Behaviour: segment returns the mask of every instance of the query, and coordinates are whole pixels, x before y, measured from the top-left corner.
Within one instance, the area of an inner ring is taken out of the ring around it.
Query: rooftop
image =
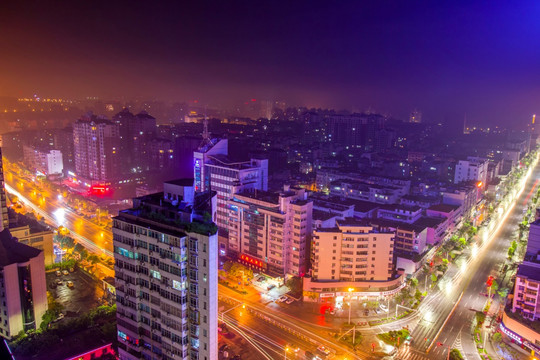
[[[449,213],[456,210],[460,207],[459,205],[441,204],[437,204],[429,207],[428,210],[437,211],[442,212]]]
[[[181,178],[183,179],[178,179],[166,181],[163,183],[168,184],[180,186],[193,186],[194,184],[194,178]]]
[[[318,220],[325,221],[337,216],[339,215],[328,212],[314,209],[312,215],[313,220]]]
[[[28,261],[33,258],[37,257],[42,251],[38,249],[18,242],[16,238],[13,237],[8,229],[4,229],[4,230],[0,232],[0,267],[6,266],[12,264],[19,263],[23,263]]]
[[[524,262],[518,266],[517,276],[524,277],[531,280],[540,281],[540,266],[535,266],[532,264],[530,265]]]

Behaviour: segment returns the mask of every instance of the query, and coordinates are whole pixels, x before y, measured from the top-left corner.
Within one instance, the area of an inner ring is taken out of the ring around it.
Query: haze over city
[[[228,107],[252,98],[286,102],[291,105],[365,111],[369,109],[403,119],[415,108],[422,109],[425,121],[461,123],[465,116],[474,124],[523,126],[537,110],[540,54],[538,43],[540,5],[534,1],[507,2],[455,1],[445,4],[427,1],[389,2],[299,2],[275,1],[256,4],[242,1],[189,3],[166,1],[158,4],[122,1],[113,2],[101,1],[71,3],[39,1],[23,2],[7,1],[0,4],[0,43],[2,47],[0,96],[66,98],[128,99],[134,97],[172,101],[197,100],[213,108]]]
[[[537,117],[540,91],[540,3],[532,1],[513,3],[498,1],[279,1],[265,2],[229,1],[92,1],[66,2],[37,0],[0,2],[0,359],[30,360],[538,360],[540,351],[540,130]]]

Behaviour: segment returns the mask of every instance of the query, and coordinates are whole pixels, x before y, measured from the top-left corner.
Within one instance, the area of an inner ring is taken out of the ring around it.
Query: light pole
[[[287,353],[289,350],[289,348],[287,347],[285,347],[284,355],[284,359],[286,360],[287,358]]]
[[[348,324],[351,324],[351,313],[352,303],[352,299],[351,294],[353,290],[354,292],[354,288],[348,288],[349,296],[349,309]]]

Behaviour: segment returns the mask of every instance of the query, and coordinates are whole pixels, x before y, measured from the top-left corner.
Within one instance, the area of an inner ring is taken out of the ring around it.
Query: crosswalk
[[[428,360],[428,357],[425,356],[425,354],[419,352],[408,347],[402,347],[394,358],[398,360]]]

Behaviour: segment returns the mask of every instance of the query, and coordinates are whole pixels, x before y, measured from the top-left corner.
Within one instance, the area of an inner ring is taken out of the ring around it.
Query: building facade
[[[519,265],[516,277],[513,302],[512,303],[512,311],[520,313],[525,318],[532,320],[536,320],[540,319],[540,263],[536,262],[524,262],[523,264]]]
[[[42,317],[47,310],[47,303],[44,256],[42,251],[19,242],[11,234],[7,228],[0,232],[0,335],[5,338],[10,339],[20,332],[39,329],[42,321]]]
[[[228,255],[238,258],[242,263],[276,276],[285,277],[286,275],[299,276],[305,275],[308,268],[309,259],[308,252],[311,238],[313,203],[307,199],[307,195],[304,189],[285,187],[283,191],[278,193],[270,193],[262,191],[246,191],[235,194],[227,203],[227,209],[229,221]]]
[[[73,128],[75,171],[77,176],[88,180],[103,181],[109,181],[116,178],[120,175],[119,151],[120,139],[118,125],[105,119],[99,118],[93,115],[87,115],[74,123]]]
[[[483,184],[480,186],[485,186],[487,181],[488,167],[489,162],[487,159],[476,157],[469,157],[465,160],[461,160],[456,164],[455,171],[454,183],[458,184],[462,182],[473,181]]]
[[[192,191],[182,189],[176,193],[172,194],[183,185],[167,186],[168,196],[158,193],[134,199],[134,208],[122,211],[113,219],[113,235],[115,259],[117,306],[117,323],[120,359],[126,360],[162,358],[169,359],[211,360],[218,358],[217,325],[217,282],[218,260],[217,229],[214,224],[203,221],[201,214],[212,209],[205,209],[216,195],[211,193],[194,194],[193,203],[177,201]]]

